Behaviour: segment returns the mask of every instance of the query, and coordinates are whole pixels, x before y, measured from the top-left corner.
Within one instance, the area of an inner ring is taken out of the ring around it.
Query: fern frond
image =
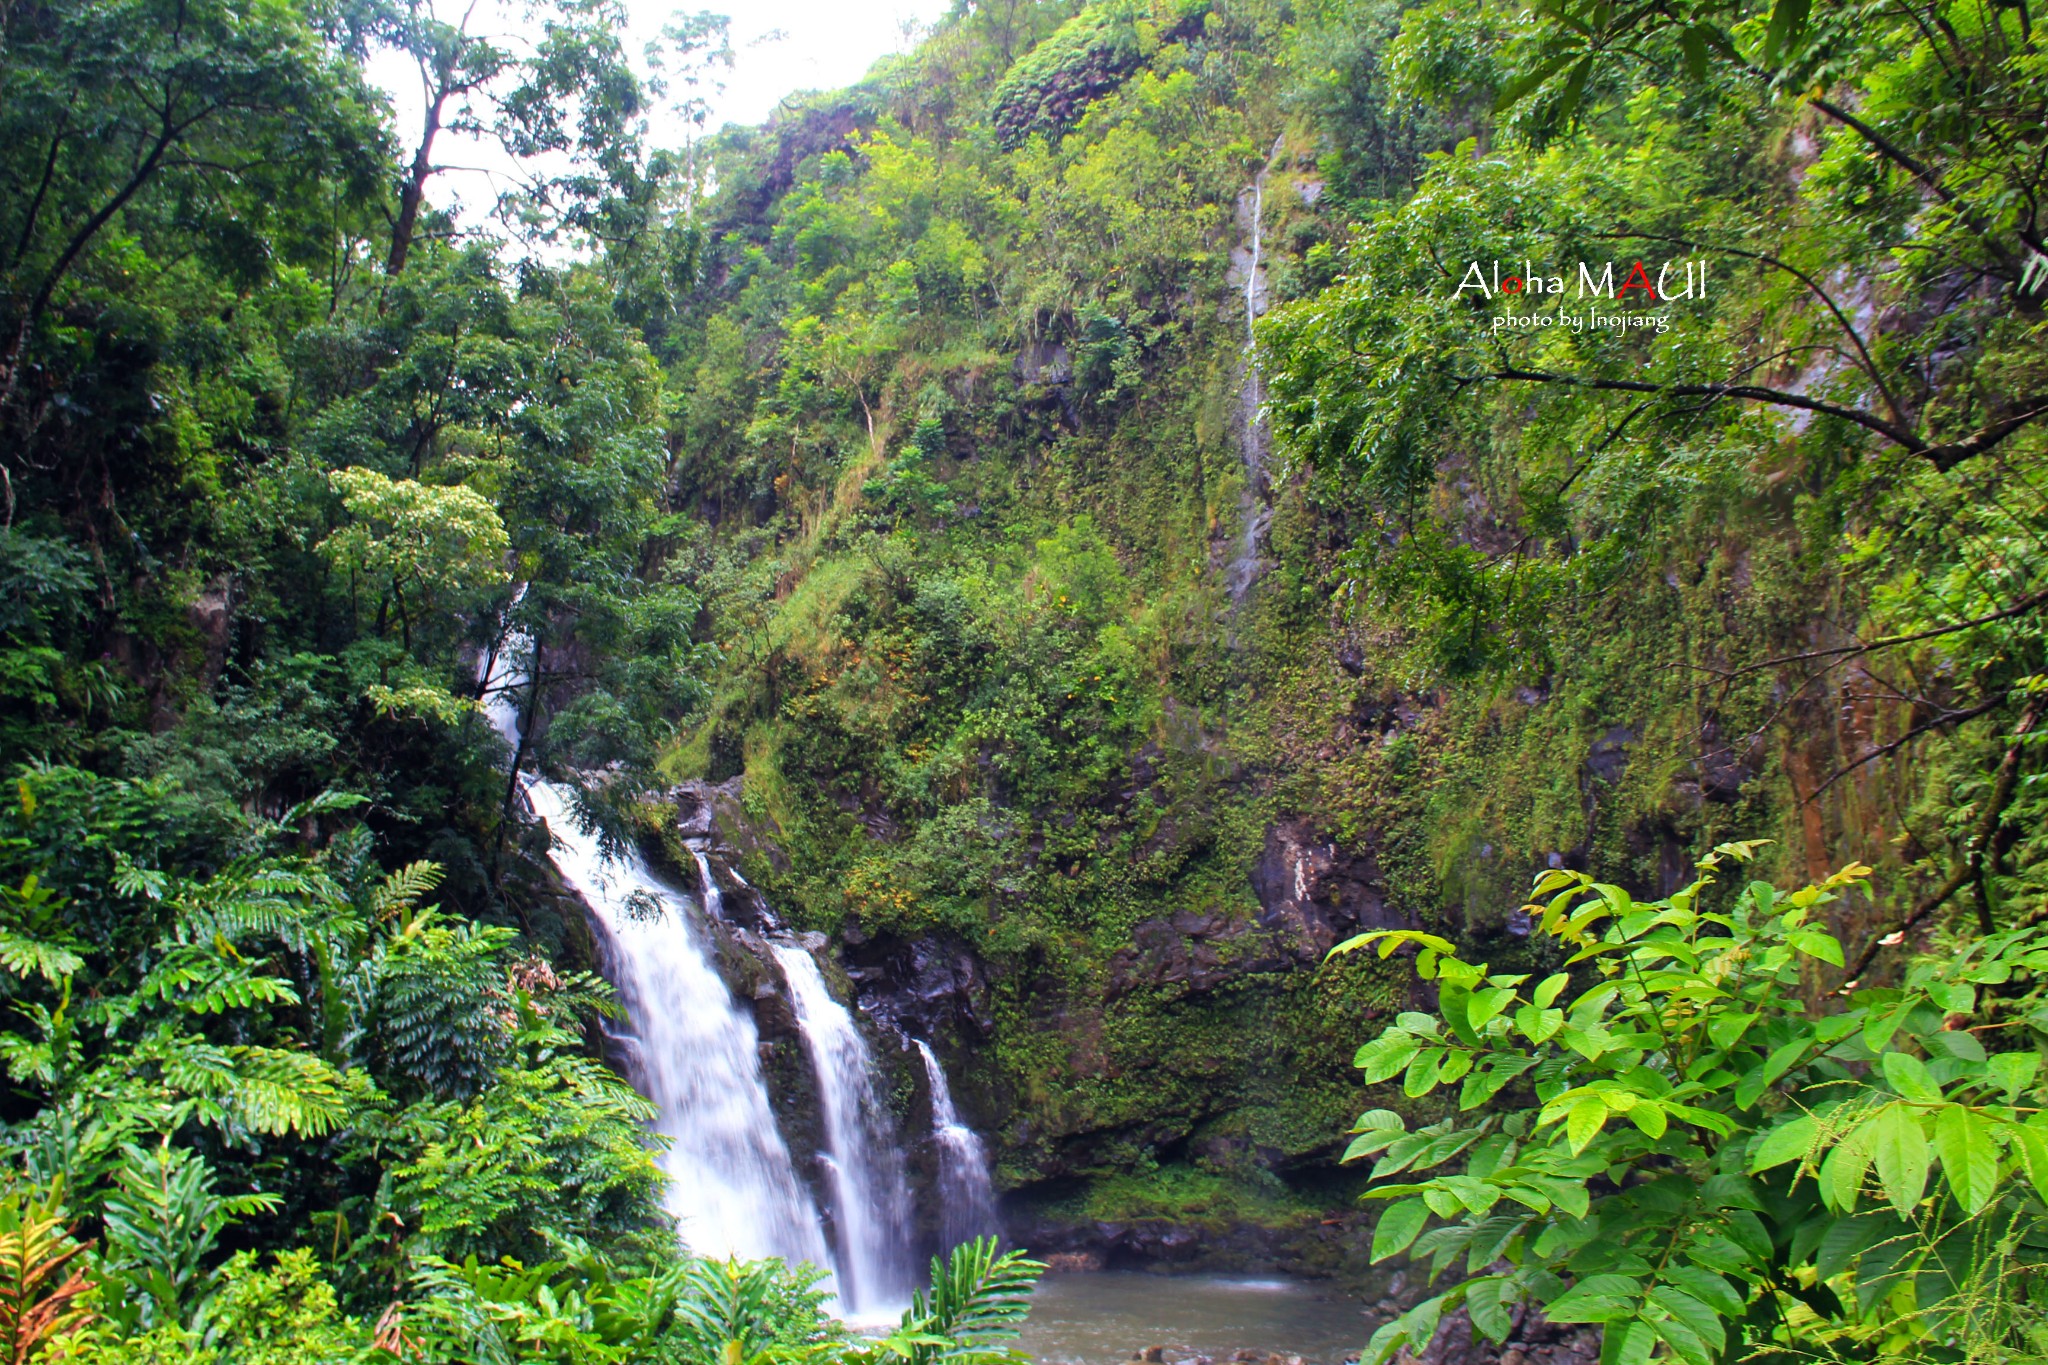
[[[83,959],[76,953],[60,944],[33,938],[9,929],[0,929],[0,966],[15,977],[24,979],[37,974],[53,984],[83,967]]]
[[[343,1124],[349,1113],[345,1082],[325,1061],[311,1055],[250,1046],[227,1049],[235,1064],[235,1080],[230,1093],[242,1118],[252,1130],[273,1135],[323,1136]]]
[[[389,874],[369,895],[369,910],[372,919],[381,922],[402,911],[414,908],[421,898],[429,894],[441,884],[445,874],[441,864],[428,860],[419,860]]]

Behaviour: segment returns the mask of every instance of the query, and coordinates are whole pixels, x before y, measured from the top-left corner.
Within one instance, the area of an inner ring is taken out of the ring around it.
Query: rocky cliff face
[[[1360,1274],[1366,1232],[1327,1165],[1341,1122],[1285,1134],[1271,1121],[1291,1102],[1289,1074],[1301,1062],[1271,1030],[1316,987],[1328,949],[1352,934],[1397,925],[1374,850],[1348,847],[1299,816],[1272,821],[1246,882],[1246,911],[1174,912],[1143,919],[1090,970],[1088,990],[1073,990],[1052,974],[1022,972],[959,932],[872,932],[852,916],[831,937],[803,934],[872,1041],[917,1179],[931,1180],[930,1093],[908,1040],[926,1040],[946,1065],[962,1117],[989,1139],[1012,1235],[1034,1248],[1096,1265],[1274,1269],[1305,1274]],[[714,925],[722,973],[754,1012],[779,1117],[799,1168],[815,1180],[822,1134],[814,1085],[785,986],[771,964],[765,939],[793,932],[746,872],[788,867],[773,830],[747,812],[741,778],[676,786],[661,815],[660,858],[681,884],[701,890],[702,867],[714,880],[723,914]],[[1103,1217],[1091,1189],[1160,1158],[1207,1181],[1185,1207],[1148,1207],[1144,1189],[1130,1189],[1127,1216]],[[1305,1194],[1273,1173],[1307,1178]],[[1076,1089],[1094,1093],[1094,1102],[1074,1103]],[[1237,1197],[1248,1180],[1258,1197]]]

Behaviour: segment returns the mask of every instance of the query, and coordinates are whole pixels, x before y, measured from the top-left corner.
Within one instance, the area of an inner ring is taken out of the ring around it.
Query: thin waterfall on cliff
[[[579,829],[566,791],[541,777],[527,777],[522,788],[554,840],[552,859],[565,881],[582,894],[611,936],[614,978],[632,1024],[631,1078],[658,1110],[656,1129],[671,1142],[661,1163],[669,1178],[666,1204],[691,1249],[709,1256],[778,1257],[833,1268],[816,1213],[797,1175],[772,1113],[761,1071],[754,1023],[733,1001],[679,894],[657,882],[636,852],[607,861],[595,837]],[[512,696],[525,643],[509,639],[486,677],[485,706],[491,723],[517,749],[519,718]]]
[[[931,1099],[932,1137],[938,1158],[937,1190],[943,1251],[973,1238],[997,1232],[999,1225],[985,1147],[980,1137],[959,1119],[943,1069],[931,1048],[923,1040],[915,1040],[927,1073]]]
[[[769,945],[789,985],[794,1010],[816,1073],[826,1140],[825,1162],[837,1235],[840,1300],[854,1313],[864,1315],[907,1302],[910,1288],[911,1194],[888,1110],[875,1090],[873,1058],[849,1011],[833,997],[812,954],[792,943],[779,942]]]

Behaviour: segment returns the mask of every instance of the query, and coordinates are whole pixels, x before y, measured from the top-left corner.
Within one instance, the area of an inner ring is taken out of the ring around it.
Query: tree
[[[0,118],[0,412],[18,453],[85,338],[44,332],[56,312],[76,298],[91,308],[101,249],[137,242],[162,259],[197,250],[227,272],[259,277],[272,267],[264,236],[289,224],[287,207],[322,177],[362,178],[379,141],[362,75],[325,41],[311,10],[287,0],[240,6],[220,0],[123,0],[114,4],[57,2],[10,6],[0,18],[0,79],[9,93]],[[111,284],[129,267],[109,261]],[[31,365],[39,377],[24,390]]]

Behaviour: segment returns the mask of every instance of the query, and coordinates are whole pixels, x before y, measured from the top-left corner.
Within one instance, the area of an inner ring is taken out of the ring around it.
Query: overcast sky
[[[675,13],[711,9],[731,12],[735,68],[723,74],[725,90],[714,99],[710,126],[763,122],[784,96],[795,91],[840,88],[860,78],[881,57],[907,48],[921,31],[949,9],[948,0],[750,0],[744,4],[706,0],[626,0],[633,17],[625,48],[636,58]],[[444,173],[429,184],[428,200],[441,208],[459,200],[467,220],[475,225],[494,200],[490,170],[503,156],[446,135],[435,145],[437,163],[472,168]],[[384,52],[371,61],[370,74],[392,95],[398,138],[408,157],[419,136],[423,104],[417,71],[408,60]],[[499,1],[495,23],[486,17],[472,22],[472,31],[517,29],[518,4]],[[681,130],[656,118],[652,127],[656,142],[677,142]],[[447,0],[442,7],[453,21],[462,0]],[[493,8],[491,0],[483,0],[475,12],[486,16]]]

